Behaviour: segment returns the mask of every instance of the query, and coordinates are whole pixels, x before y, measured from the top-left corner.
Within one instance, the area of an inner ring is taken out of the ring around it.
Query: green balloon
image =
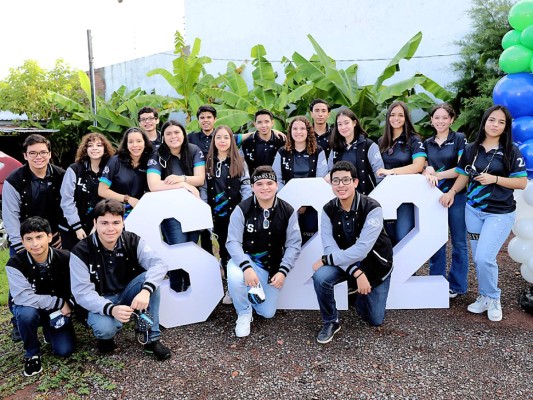
[[[502,39],[502,46],[504,50],[512,46],[516,45],[521,44],[520,37],[521,39],[521,32],[516,30],[511,30],[506,33]]]
[[[514,29],[522,31],[527,27],[533,24],[533,0],[522,0],[517,3],[511,8],[509,13],[508,18],[510,24]]]
[[[529,47],[527,48],[533,49],[533,25],[526,27],[522,32],[520,36],[520,43],[524,46]]]
[[[500,57],[499,61],[499,65],[501,69],[505,72],[509,74],[530,71],[530,64],[533,57],[533,51],[521,45],[516,45],[510,47],[503,51]]]

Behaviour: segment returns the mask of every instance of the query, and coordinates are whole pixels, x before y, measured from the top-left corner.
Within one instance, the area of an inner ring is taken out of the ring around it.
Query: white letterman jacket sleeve
[[[71,287],[72,293],[77,303],[78,304],[90,312],[98,314],[112,316],[111,311],[113,306],[112,302],[99,295],[90,279],[89,267],[78,257],[71,252],[70,259],[70,267]]]
[[[142,288],[148,290],[151,294],[159,287],[168,271],[168,266],[163,261],[145,241],[141,237],[137,249],[137,256],[140,265],[147,271],[145,275],[145,281]]]
[[[242,245],[244,229],[245,219],[241,208],[237,206],[231,214],[228,230],[228,236],[226,244],[226,248],[233,262],[243,270],[251,267],[251,260],[249,256],[244,253]]]
[[[82,228],[78,211],[75,203],[74,196],[77,178],[75,173],[73,169],[69,167],[64,175],[60,191],[61,196],[61,200],[60,204],[63,211],[65,217],[70,227],[75,231]]]
[[[354,263],[361,261],[365,258],[372,249],[378,238],[383,228],[383,216],[381,207],[377,207],[368,213],[364,224],[358,239],[354,244],[345,250],[340,249],[334,239],[333,234],[331,221],[325,212],[322,212],[321,227],[321,235],[324,247],[324,253],[328,261],[328,265],[333,265],[338,266],[349,273],[353,273],[356,268],[352,267]],[[347,269],[351,266],[350,271]]]

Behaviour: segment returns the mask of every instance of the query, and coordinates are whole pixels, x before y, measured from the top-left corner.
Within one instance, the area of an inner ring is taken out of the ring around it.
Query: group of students
[[[319,343],[328,343],[341,327],[332,291],[336,283],[346,280],[356,291],[356,309],[363,319],[376,327],[383,322],[392,266],[393,247],[415,226],[413,204],[400,205],[395,221],[384,221],[380,205],[367,195],[388,175],[423,173],[430,184],[442,189],[441,205],[448,207],[453,260],[447,275],[446,244],[430,259],[430,274],[446,275],[450,283],[450,298],[466,293],[468,269],[467,231],[478,278],[479,296],[467,309],[475,313],[488,312],[489,320],[502,320],[496,256],[513,226],[515,205],[512,192],[527,185],[525,162],[511,138],[511,115],[502,105],[487,109],[474,143],[467,144],[463,134],[450,130],[456,114],[448,104],[439,104],[430,112],[434,135],[424,141],[416,134],[406,104],[394,101],[387,111],[384,132],[377,144],[370,139],[354,113],[348,109],[338,110],[333,127],[327,124],[331,107],[318,98],[309,105],[312,122],[303,115],[290,121],[287,135],[273,130],[274,116],[266,109],[255,113],[255,132],[235,136],[228,126],[215,127],[217,112],[212,106],[201,106],[196,114],[201,130],[188,135],[181,123],[168,119],[158,132],[159,120],[157,110],[146,106],[138,112],[139,127],[127,129],[116,152],[106,138],[98,133],[89,133],[81,140],[74,163],[65,171],[50,164],[50,142],[40,135],[29,135],[23,146],[26,164],[7,178],[3,191],[3,215],[10,242],[11,258],[6,266],[10,287],[10,302],[14,315],[14,339],[19,333],[25,346],[25,375],[40,373],[40,350],[36,332],[39,323],[46,326],[45,337],[71,331],[68,321],[57,329],[51,329],[45,321],[57,310],[67,318],[76,305],[88,310],[87,324],[93,329],[101,352],[114,351],[114,336],[124,323],[148,308],[152,322],[143,347],[159,359],[170,358],[170,350],[160,343],[158,323],[159,285],[167,274],[173,291],[186,291],[190,283],[184,270],[169,270],[137,235],[123,231],[123,218],[127,217],[145,192],[183,188],[210,204],[213,218],[213,232],[183,232],[179,221],[169,218],[161,223],[162,238],[169,244],[201,241],[203,249],[212,252],[212,236],[218,239],[221,266],[229,288],[222,303],[234,305],[238,315],[235,332],[238,337],[249,336],[253,309],[267,319],[275,315],[278,294],[303,245],[317,230],[320,222],[324,255],[314,265],[314,284],[324,324],[317,337]],[[335,198],[325,205],[319,223],[315,209],[303,207],[297,211],[275,194],[292,179],[323,177],[331,184]],[[70,270],[71,297],[55,292],[54,276],[50,271]],[[60,347],[52,338],[52,350],[59,355],[71,354],[73,346]],[[36,283],[39,279],[50,283],[50,288]]]

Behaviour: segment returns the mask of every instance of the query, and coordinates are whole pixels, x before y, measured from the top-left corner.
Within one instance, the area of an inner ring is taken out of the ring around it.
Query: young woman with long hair
[[[88,133],[82,137],[76,153],[75,161],[66,171],[61,188],[61,206],[70,229],[62,240],[62,248],[69,250],[80,240],[86,237],[93,228],[93,219],[92,211],[94,207],[101,199],[98,193],[99,179],[110,157],[115,154],[115,150],[107,138],[102,133]]]
[[[384,168],[380,168],[376,173],[383,177],[390,175],[412,174],[421,173],[425,165],[427,155],[421,139],[416,133],[406,104],[400,101],[396,101],[391,104],[387,110],[385,123],[384,134],[378,141],[379,147],[384,164]],[[393,221],[386,221],[385,226],[394,246],[400,241],[415,227],[414,210],[414,205],[410,203],[405,203],[400,206],[397,211],[397,219]]]
[[[147,189],[146,172],[147,162],[152,152],[152,145],[147,136],[141,128],[134,127],[127,130],[123,136],[116,155],[112,156],[109,160],[101,175],[98,190],[98,195],[105,199],[114,199],[124,203],[125,209],[125,218],[131,212]]]
[[[517,146],[513,144],[511,134],[512,118],[505,106],[495,105],[485,111],[475,141],[467,145],[456,169],[459,175],[450,190],[441,197],[441,203],[447,207],[453,206],[455,198],[466,186],[467,202],[465,212],[466,225],[477,276],[479,294],[476,301],[468,306],[468,311],[475,313],[488,312],[488,318],[492,321],[499,321],[503,318],[500,299],[501,291],[498,287],[498,266],[496,258],[501,248],[508,237],[514,224],[516,204],[513,195],[514,189],[524,189],[527,184],[527,173],[524,160]]]
[[[230,127],[222,125],[216,128],[213,133],[213,138],[207,155],[206,168],[207,201],[211,208],[213,219],[213,232],[216,236],[219,246],[219,255],[225,278],[227,278],[227,264],[229,260],[229,255],[226,249],[226,244],[228,233],[229,219],[232,212],[239,203],[252,195],[249,173],[244,159],[240,154],[234,135]],[[227,291],[222,303],[231,304],[232,300]]]
[[[455,118],[455,112],[449,104],[442,103],[437,105],[430,111],[431,125],[435,131],[434,135],[425,140],[424,144],[427,154],[427,165],[424,170],[424,175],[430,184],[437,187],[444,193],[448,193],[458,175],[456,168],[465,148],[467,142],[464,134],[452,131],[450,127]],[[459,294],[465,294],[467,290],[468,274],[468,253],[465,218],[466,192],[463,190],[455,196],[454,204],[448,208],[448,222],[452,248],[452,258],[449,273],[447,274],[446,252],[447,244],[443,245],[429,260],[429,275],[441,275],[447,278],[449,282],[449,292],[450,298],[454,298]]]
[[[382,179],[377,173],[384,165],[378,146],[369,138],[367,133],[362,126],[354,112],[347,108],[339,111],[336,116],[336,123],[331,136],[331,152],[328,161],[328,170],[332,169],[334,164],[339,161],[349,161],[356,167],[359,177],[358,192],[367,195],[371,192]]]
[[[288,129],[287,140],[284,147],[279,149],[274,160],[273,167],[277,177],[278,191],[282,189],[291,179],[296,178],[325,177],[328,171],[325,152],[317,143],[316,135],[314,133],[313,127],[308,119],[302,116],[297,116],[290,123]],[[318,230],[318,216],[317,211],[309,207],[301,207],[298,211],[299,221],[302,237],[302,244],[305,244]]]
[[[169,120],[163,125],[161,130],[163,142],[157,151],[153,153],[148,163],[147,178],[150,192],[183,188],[205,201],[205,160],[202,152],[196,145],[190,144],[184,126],[175,120]],[[200,231],[183,232],[180,222],[173,218],[162,220],[161,231],[166,244],[172,245],[190,241],[197,243]],[[170,287],[177,292],[185,291],[190,285],[189,275],[181,269],[169,271]]]

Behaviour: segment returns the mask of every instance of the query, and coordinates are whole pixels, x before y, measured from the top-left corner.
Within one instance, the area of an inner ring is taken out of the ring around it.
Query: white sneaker
[[[489,299],[488,304],[488,316],[489,320],[494,321],[501,321],[502,319],[502,311],[501,304],[499,299]]]
[[[474,313],[478,313],[476,314],[482,313],[488,310],[489,308],[489,304],[490,298],[487,297],[482,295],[479,295],[474,303],[470,304],[467,308],[468,311]]]
[[[239,316],[237,320],[235,329],[235,333],[237,337],[245,337],[249,335],[250,333],[250,326],[253,319],[251,312],[250,314],[244,314]]]
[[[229,305],[233,303],[231,297],[228,290],[227,292],[226,290],[225,295],[222,300],[222,303],[226,305]]]

